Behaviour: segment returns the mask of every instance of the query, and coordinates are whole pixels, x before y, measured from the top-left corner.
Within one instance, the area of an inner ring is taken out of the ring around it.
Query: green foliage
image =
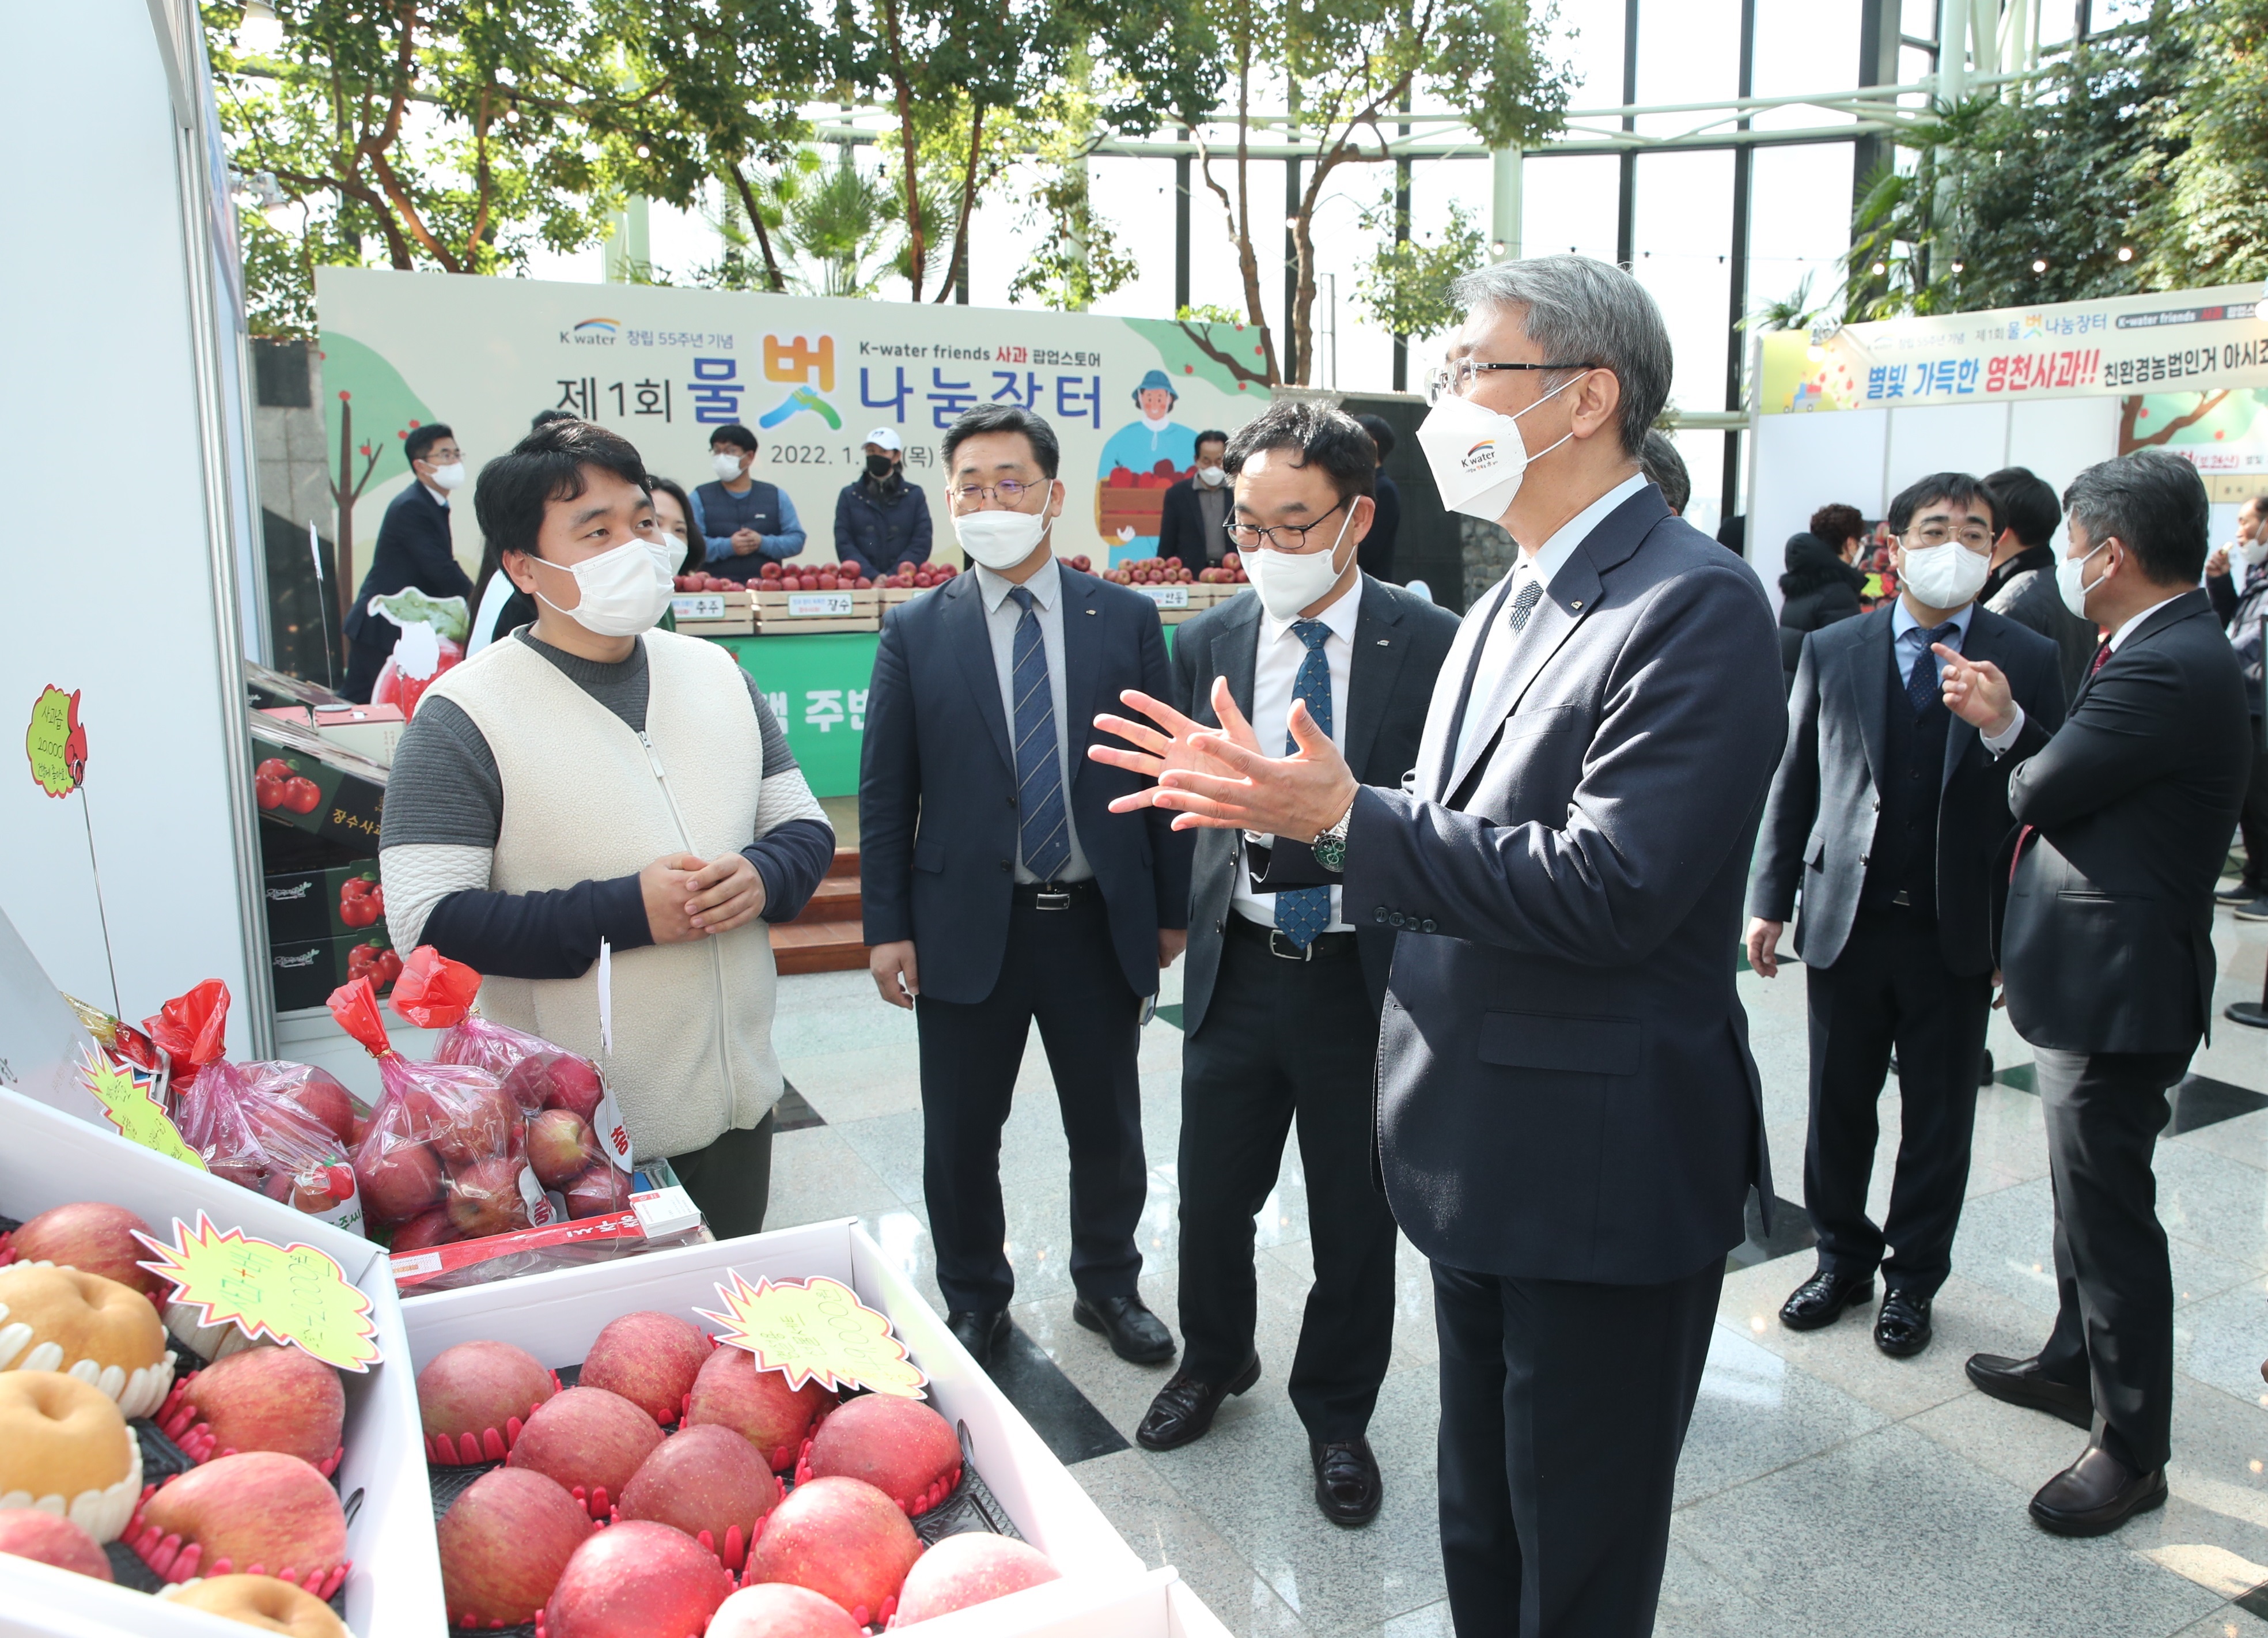
[[[1461,203],[1451,203],[1449,225],[1436,243],[1395,237],[1399,212],[1391,189],[1378,203],[1359,212],[1360,227],[1378,240],[1378,247],[1360,269],[1355,298],[1381,328],[1394,335],[1423,340],[1447,331],[1462,321],[1462,310],[1450,297],[1451,285],[1459,276],[1484,265],[1486,239],[1475,214]]]
[[[1232,308],[1216,304],[1182,305],[1176,311],[1175,319],[1180,321],[1193,323],[1219,324],[1242,329],[1245,323],[1244,316]]]
[[[2242,282],[2268,277],[2268,236],[2262,205],[2268,193],[2268,0],[2217,0],[2185,10],[2169,43],[2180,54],[2194,90],[2170,99],[2175,107],[2163,123],[2170,187],[2154,192],[2147,213],[2148,254],[2144,274],[2156,284],[2167,288]]]

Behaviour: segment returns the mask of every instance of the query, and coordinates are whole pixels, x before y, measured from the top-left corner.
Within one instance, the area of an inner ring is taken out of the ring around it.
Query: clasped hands
[[[737,929],[759,914],[766,904],[763,879],[746,856],[736,852],[708,862],[689,852],[663,856],[639,872],[641,895],[653,941],[659,945],[688,942]]]
[[[1302,701],[1293,701],[1287,722],[1296,749],[1281,758],[1264,756],[1251,726],[1233,701],[1225,677],[1216,677],[1210,697],[1221,727],[1210,728],[1138,690],[1122,692],[1121,701],[1149,722],[1105,713],[1095,718],[1095,726],[1135,748],[1092,745],[1089,758],[1151,778],[1152,786],[1111,801],[1110,812],[1127,813],[1151,807],[1172,811],[1172,829],[1237,829],[1308,842],[1344,815],[1360,786],[1329,735],[1322,732]]]

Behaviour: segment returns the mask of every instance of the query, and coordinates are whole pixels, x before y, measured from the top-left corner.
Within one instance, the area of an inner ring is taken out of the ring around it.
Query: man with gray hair
[[[1157,726],[1105,719],[1135,749],[1097,747],[1089,754],[1160,781],[1120,802],[1174,809],[1179,826],[1241,827],[1261,890],[1337,884],[1349,920],[1396,930],[1377,1071],[1379,1156],[1386,1192],[1403,1231],[1432,1261],[1440,1355],[1440,1516],[1449,1605],[1459,1638],[1643,1638],[1653,1628],[1676,1464],[1702,1375],[1727,1252],[1742,1243],[1750,1187],[1772,1202],[1757,1078],[1732,970],[1748,860],[1786,730],[1773,618],[1754,574],[1670,513],[1638,458],[1671,384],[1672,352],[1659,308],[1628,273],[1594,260],[1557,256],[1491,266],[1458,284],[1468,314],[1428,392],[1434,408],[1417,435],[1447,507],[1502,524],[1521,549],[1513,571],[1474,605],[1439,676],[1413,773],[1394,786],[1365,786],[1298,705],[1289,714],[1294,754],[1266,755],[1221,681],[1212,685],[1217,731],[1139,694],[1124,697]],[[1263,851],[1255,835],[1306,845]]]

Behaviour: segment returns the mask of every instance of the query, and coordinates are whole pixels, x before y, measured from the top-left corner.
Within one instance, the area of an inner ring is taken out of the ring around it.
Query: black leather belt
[[[1091,879],[1069,882],[1014,883],[1014,903],[1020,907],[1055,911],[1069,910],[1074,904],[1083,904],[1100,897],[1096,882]]]
[[[1354,954],[1357,935],[1351,932],[1319,933],[1303,952],[1278,929],[1263,926],[1232,911],[1226,917],[1226,932],[1241,941],[1263,946],[1280,960],[1300,963]]]

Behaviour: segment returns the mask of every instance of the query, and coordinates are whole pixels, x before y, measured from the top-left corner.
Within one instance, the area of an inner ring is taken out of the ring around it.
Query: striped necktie
[[[1026,868],[1041,882],[1053,882],[1070,860],[1069,833],[1046,650],[1031,591],[1019,585],[1007,593],[1022,611],[1013,634],[1012,653],[1012,692],[1015,704],[1013,724],[1021,852]]]

